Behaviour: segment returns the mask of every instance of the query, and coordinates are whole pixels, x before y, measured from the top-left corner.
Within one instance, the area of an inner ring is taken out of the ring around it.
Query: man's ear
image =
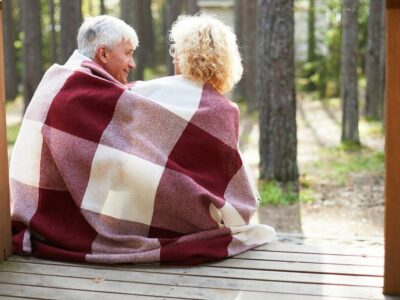
[[[105,46],[100,46],[96,49],[95,56],[95,61],[100,64],[103,65],[107,64],[108,62],[108,55],[107,50]]]

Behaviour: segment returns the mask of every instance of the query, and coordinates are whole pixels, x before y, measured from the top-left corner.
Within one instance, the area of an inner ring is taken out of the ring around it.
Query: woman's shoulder
[[[198,82],[188,80],[182,76],[178,75],[179,76],[172,76],[159,78],[147,81],[138,81],[128,90],[158,104],[174,112],[189,121],[198,108],[202,97],[203,85]]]
[[[218,107],[225,111],[227,110],[238,111],[238,106],[225,95],[216,90],[209,84],[203,84],[202,82],[186,78],[182,75],[162,77],[147,81],[136,81],[129,89],[133,92],[157,102],[168,102],[185,106],[190,103],[196,106],[200,105],[214,107]]]
[[[132,91],[136,92],[140,94],[145,93],[151,93],[155,91],[155,89],[170,90],[183,90],[183,91],[192,89],[193,90],[198,89],[202,89],[203,85],[202,83],[197,81],[191,80],[186,78],[181,75],[170,76],[162,77],[146,81],[136,81],[130,89]]]

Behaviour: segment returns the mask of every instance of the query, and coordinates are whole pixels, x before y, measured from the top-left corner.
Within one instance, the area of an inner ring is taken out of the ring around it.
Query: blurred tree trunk
[[[316,48],[315,27],[315,0],[309,0],[308,21],[308,26],[307,31],[308,29],[307,56],[307,62],[311,62],[315,61],[316,57]]]
[[[172,24],[176,21],[177,17],[181,14],[183,6],[183,2],[180,0],[166,0],[166,38],[168,42],[169,31],[171,28]],[[168,53],[169,49],[169,44],[167,41],[166,49],[167,57],[166,61],[167,71],[167,75],[174,75],[174,71],[173,60]]]
[[[22,27],[24,33],[23,52],[23,82],[25,111],[42,77],[42,64],[41,45],[40,0],[20,0]]]
[[[16,66],[16,62],[14,42],[14,31],[13,24],[14,22],[12,12],[12,4],[11,0],[3,0],[3,23],[4,45],[4,56],[5,94],[7,100],[14,100],[17,94],[17,86],[18,80]]]
[[[384,8],[381,12],[382,15],[381,20],[381,32],[380,36],[381,40],[380,43],[381,47],[380,56],[380,72],[382,75],[380,79],[380,86],[382,98],[381,107],[381,119],[385,119],[385,102],[386,102],[385,98],[386,76],[386,9]]]
[[[134,76],[135,80],[144,80],[144,69],[146,62],[146,53],[148,50],[148,40],[146,26],[146,19],[147,19],[145,7],[151,0],[135,0],[135,7],[134,11],[135,15],[135,25],[134,27],[136,31],[140,41],[140,46],[135,52],[135,58],[136,68],[134,74],[136,75]]]
[[[144,80],[144,72],[145,66],[154,65],[155,50],[154,49],[154,36],[152,20],[151,1],[149,0],[136,0],[135,5],[135,28],[137,32],[140,42],[140,47],[136,50],[135,55],[135,62],[136,64],[135,77],[133,77],[137,80]]]
[[[384,22],[384,18],[385,2],[381,0],[370,0],[369,8],[368,31],[368,39],[367,46],[368,48],[366,58],[366,73],[367,85],[366,92],[365,115],[372,119],[382,119],[383,111],[382,113],[384,94],[384,63],[385,65],[384,56],[384,40],[382,44],[382,34],[384,39],[384,33],[382,30],[382,25]]]
[[[307,86],[306,84],[307,91],[316,91],[316,84],[312,79],[316,72],[316,48],[315,25],[315,0],[309,0],[308,14],[307,23],[307,30],[308,34],[307,39],[307,63],[308,67],[306,68],[304,76],[307,78]]]
[[[257,94],[260,106],[260,178],[285,183],[285,186],[294,188],[293,192],[298,192],[297,142],[296,127],[296,98],[294,77],[295,73],[294,62],[294,5],[293,0],[262,0],[258,2],[257,53]]]
[[[153,16],[151,6],[151,0],[146,0],[144,4],[144,13],[145,19],[144,23],[145,27],[145,47],[143,47],[147,50],[145,52],[146,56],[145,61],[146,61],[146,65],[154,67],[155,65],[155,39],[153,21]]]
[[[244,95],[246,99],[247,107],[248,112],[255,111],[258,107],[256,91],[256,38],[257,16],[257,1],[247,1],[242,4],[243,6],[242,27],[243,25],[242,34],[242,47],[243,51],[244,71]]]
[[[359,145],[358,116],[358,87],[357,64],[358,38],[358,25],[357,21],[358,17],[358,0],[344,0],[342,23],[343,28],[342,43],[342,49],[341,54],[342,58],[341,69],[341,87],[342,109],[342,133],[341,140],[353,142]]]
[[[136,1],[128,0],[120,0],[120,7],[121,19],[134,28],[138,36],[139,42],[140,44],[139,48],[135,50],[134,55],[134,60],[136,65],[136,69],[135,70],[130,72],[128,78],[129,82],[135,79],[137,75],[136,75],[139,62],[140,62],[140,58],[138,54],[140,48],[142,48],[141,41],[141,36],[137,29],[135,25],[136,17],[135,18],[136,6]]]
[[[100,14],[103,15],[107,13],[106,8],[104,1],[105,0],[100,0]]]
[[[120,0],[120,5],[121,19],[125,21],[125,22],[133,27],[134,27],[134,12],[135,10],[134,1],[130,0]]]
[[[197,1],[198,0],[187,0],[185,1],[186,6],[186,10],[185,10],[187,14],[193,15],[199,12],[199,7]]]
[[[234,5],[234,26],[240,53],[242,53],[241,54],[243,58],[243,38],[242,40],[243,34],[243,14],[244,8],[243,1],[245,0],[235,0]],[[234,100],[242,100],[244,97],[244,79],[242,76],[242,78],[236,85],[234,89],[234,93],[233,96]]]
[[[55,63],[57,60],[57,41],[56,34],[55,13],[55,9],[54,0],[48,0],[48,4],[50,17],[50,27],[51,25],[50,37],[51,63]]]
[[[77,43],[76,41],[78,30],[80,26],[82,21],[81,6],[81,0],[60,0],[60,20],[61,30],[60,34],[61,44],[61,57],[62,63],[66,62],[66,61],[77,47]]]

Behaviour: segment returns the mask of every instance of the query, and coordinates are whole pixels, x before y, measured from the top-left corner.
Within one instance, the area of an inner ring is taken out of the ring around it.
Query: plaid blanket
[[[172,76],[145,82],[137,82],[131,87],[121,85],[95,63],[75,52],[64,66],[54,65],[45,74],[25,114],[10,162],[10,179],[14,251],[46,258],[103,263],[144,263],[153,262],[183,264],[194,264],[235,255],[261,244],[275,240],[274,229],[266,225],[248,224],[256,206],[256,195],[251,177],[243,164],[238,148],[238,107],[209,86],[185,79],[181,76]]]

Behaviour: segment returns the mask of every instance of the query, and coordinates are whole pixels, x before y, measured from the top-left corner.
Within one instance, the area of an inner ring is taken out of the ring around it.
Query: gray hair
[[[131,42],[134,49],[138,47],[139,43],[137,35],[134,29],[123,21],[117,18],[110,16],[103,15],[87,18],[80,27],[77,38],[78,50],[81,54],[93,59],[97,48],[102,45],[110,49],[111,49],[118,43],[127,40]]]

